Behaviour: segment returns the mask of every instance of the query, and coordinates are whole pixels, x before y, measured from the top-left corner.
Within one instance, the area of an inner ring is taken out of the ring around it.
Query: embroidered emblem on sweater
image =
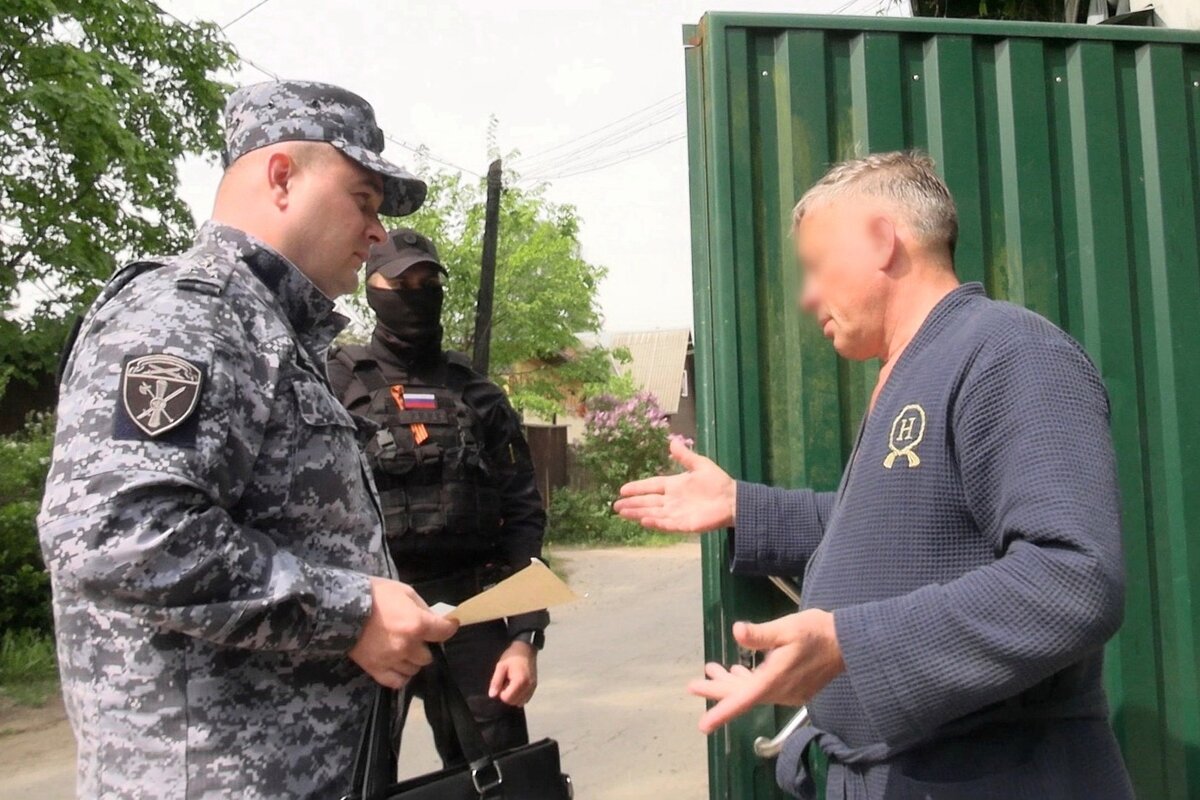
[[[905,457],[908,468],[920,466],[921,460],[915,450],[922,440],[925,432],[926,418],[924,409],[918,404],[909,404],[904,407],[893,421],[888,444],[890,452],[884,459],[883,466],[890,470],[898,458]]]

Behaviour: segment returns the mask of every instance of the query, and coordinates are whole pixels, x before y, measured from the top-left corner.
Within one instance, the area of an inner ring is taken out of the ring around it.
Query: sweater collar
[[[950,323],[957,311],[978,298],[987,298],[983,285],[977,282],[968,282],[957,287],[942,298],[929,313],[910,342],[899,355],[868,416],[888,398],[906,364],[910,362]]]
[[[918,331],[918,337],[927,338],[942,329],[953,312],[977,298],[987,296],[984,287],[980,282],[968,282],[960,285],[947,294],[935,305]]]
[[[898,357],[897,366],[911,353],[916,353],[929,341],[944,329],[956,311],[977,298],[986,297],[986,293],[982,284],[977,282],[969,282],[960,285],[948,293],[937,303],[924,320],[914,336]]]

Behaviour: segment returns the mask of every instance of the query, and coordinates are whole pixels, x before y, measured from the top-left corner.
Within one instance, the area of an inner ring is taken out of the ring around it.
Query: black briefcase
[[[570,778],[562,773],[558,745],[553,739],[546,739],[499,753],[489,751],[463,695],[451,675],[442,648],[433,647],[434,663],[427,667],[434,677],[433,683],[445,698],[459,742],[468,764],[395,783],[396,763],[389,740],[396,693],[381,688],[376,694],[369,720],[361,740],[352,775],[352,791],[342,800],[573,800],[573,791]]]

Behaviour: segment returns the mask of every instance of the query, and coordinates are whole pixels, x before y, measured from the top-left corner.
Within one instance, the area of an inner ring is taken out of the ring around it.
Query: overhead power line
[[[570,142],[559,143],[554,152],[544,151],[540,158],[523,160],[515,164],[515,169],[532,179],[548,174],[562,171],[563,167],[569,166],[607,152],[614,152],[617,147],[635,140],[646,131],[677,118],[682,111],[682,100],[674,100],[670,104],[651,107],[623,117],[622,121],[611,123]]]
[[[677,118],[682,110],[682,101],[676,106],[668,106],[653,113],[631,120],[621,127],[613,129],[600,138],[593,138],[572,149],[565,150],[558,154],[526,167],[531,178],[548,173],[561,171],[561,169],[607,151],[611,152],[613,148],[636,138],[639,134]]]
[[[587,173],[615,165],[655,150],[683,137],[683,133],[663,139],[647,139],[643,134],[647,131],[677,119],[684,109],[681,95],[676,94],[621,118],[575,140],[575,147],[559,148],[559,153],[550,155],[532,165],[518,164],[517,169],[523,181],[540,182]]]
[[[852,8],[864,0],[848,0],[847,2],[830,12],[824,12],[832,16],[836,16],[844,14]]]
[[[275,80],[280,80],[280,76],[276,73],[268,69],[261,66],[245,57],[238,55],[237,58],[244,64]]]
[[[252,13],[271,0],[261,0],[228,22],[221,26],[221,30],[225,30]]]
[[[569,178],[602,170],[640,157],[663,148],[686,137],[686,132],[681,132],[666,138],[650,142],[617,154],[612,154],[602,159],[597,159],[589,163],[581,164],[561,173],[545,176],[538,179],[544,181]]]
[[[682,98],[683,92],[676,92],[630,113],[600,127],[563,141],[547,149],[530,154],[521,156],[514,160],[514,163],[528,163],[536,160],[548,154],[582,141],[594,135],[608,130],[632,118],[657,109],[663,105],[677,102]]]
[[[385,133],[386,140],[407,150],[437,163],[450,167],[478,178],[484,178],[483,174],[467,168],[435,155],[424,145],[416,146],[412,145]]]

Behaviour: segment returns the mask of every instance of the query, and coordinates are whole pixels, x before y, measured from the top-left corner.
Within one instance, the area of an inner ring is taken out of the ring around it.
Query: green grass
[[[614,547],[666,547],[685,541],[685,537],[663,534],[645,530],[630,523],[612,525],[599,531],[593,530],[583,531],[549,530],[545,538],[545,545],[567,550],[574,549]]]
[[[9,631],[0,635],[0,699],[17,706],[41,706],[59,689],[59,682],[53,635],[32,631]]]
[[[545,540],[547,545],[559,547],[606,547],[619,546],[642,547],[660,547],[677,543],[681,538],[649,531],[635,523],[621,518],[612,511],[611,502],[614,492],[565,488],[557,491],[551,501]]]
[[[573,541],[551,540],[553,545],[567,549],[603,548],[608,547],[637,547],[652,548],[667,547],[679,544],[686,541],[688,537],[665,534],[641,529],[610,538],[584,539]]]

